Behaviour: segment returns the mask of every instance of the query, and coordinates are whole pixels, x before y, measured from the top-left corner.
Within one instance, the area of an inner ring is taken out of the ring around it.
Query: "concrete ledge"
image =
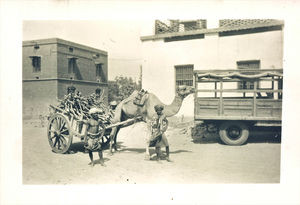
[[[24,79],[23,82],[27,82],[44,81],[65,81],[77,83],[92,84],[97,85],[108,86],[108,83],[99,82],[91,81],[77,80],[73,80],[65,78],[44,78],[40,79]]]
[[[87,46],[80,44],[65,40],[57,38],[50,38],[48,39],[43,39],[33,40],[23,41],[23,47],[28,46],[33,46],[37,44],[39,45],[54,44],[58,44],[65,45],[77,48],[84,50],[92,51],[98,53],[99,53],[106,56],[108,55],[107,52],[102,50]]]

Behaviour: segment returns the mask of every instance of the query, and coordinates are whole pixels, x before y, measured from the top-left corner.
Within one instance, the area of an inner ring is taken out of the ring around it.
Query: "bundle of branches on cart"
[[[50,106],[53,107],[58,108],[59,110],[65,114],[70,115],[74,117],[79,120],[85,120],[90,118],[91,117],[89,114],[89,110],[94,107],[98,108],[104,112],[98,112],[98,116],[104,124],[111,124],[111,119],[112,119],[114,115],[113,111],[109,108],[110,107],[100,100],[97,100],[93,95],[86,97],[82,96],[79,91],[75,94],[71,93],[64,96],[64,98],[60,100],[58,99],[59,103],[58,106]]]

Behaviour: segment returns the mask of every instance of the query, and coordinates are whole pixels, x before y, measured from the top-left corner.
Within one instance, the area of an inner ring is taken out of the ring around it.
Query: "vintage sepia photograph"
[[[297,130],[299,122],[300,79],[298,51],[300,29],[299,2],[291,0],[283,1],[220,1],[174,0],[160,1],[98,0],[88,1],[72,0],[18,1],[0,0],[0,121],[1,130],[0,183],[0,204],[50,204],[135,204],[139,205],[162,204],[206,204],[234,205],[249,204],[280,204],[299,205],[300,173],[299,147],[300,141]]]
[[[234,183],[280,183],[282,102],[283,92],[283,47],[284,21],[279,19],[155,19],[147,21],[125,21],[120,19],[103,21],[23,21],[22,61],[23,83],[23,184],[142,184],[165,183],[169,184]]]

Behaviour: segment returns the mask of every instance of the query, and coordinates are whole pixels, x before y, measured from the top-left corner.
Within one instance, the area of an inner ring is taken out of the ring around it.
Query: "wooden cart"
[[[205,125],[209,125],[208,131],[218,131],[221,139],[225,144],[232,145],[241,145],[247,141],[249,134],[249,128],[256,126],[281,126],[282,100],[283,69],[264,69],[259,70],[249,69],[233,70],[210,70],[194,71],[195,80],[194,117],[195,122],[204,122]]]
[[[53,112],[49,116],[47,132],[48,140],[53,152],[60,153],[66,153],[69,149],[72,143],[73,137],[78,137],[82,142],[87,134],[87,125],[81,120],[77,118],[73,115],[58,107],[51,105],[50,106]],[[104,148],[109,144],[110,140],[110,134],[113,127],[126,125],[131,123],[141,118],[136,118],[134,119],[130,119],[126,121],[114,124],[104,125],[100,125],[99,135],[100,139],[101,147]]]

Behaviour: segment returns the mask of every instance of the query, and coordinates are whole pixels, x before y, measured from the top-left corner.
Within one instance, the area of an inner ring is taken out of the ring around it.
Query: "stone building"
[[[241,69],[245,68],[262,69],[283,69],[283,21],[271,19],[226,19],[215,21],[208,21],[204,19],[198,20],[174,20],[162,21],[156,20],[153,27],[144,30],[141,39],[142,43],[143,63],[143,88],[154,93],[165,103],[170,103],[175,95],[175,87],[182,84],[193,85],[193,70],[200,70],[229,69]],[[178,115],[185,114],[183,115],[193,116],[194,108],[194,103],[193,96],[191,95],[185,99],[180,111]]]
[[[61,99],[66,94],[68,86],[72,85],[85,96],[89,95],[94,92],[96,88],[100,87],[104,92],[105,101],[106,100],[108,91],[107,84],[108,73],[107,52],[61,39],[55,38],[27,41],[23,41],[23,119],[38,118],[38,117],[47,115],[49,110],[48,108],[49,104],[57,104],[57,99]]]

